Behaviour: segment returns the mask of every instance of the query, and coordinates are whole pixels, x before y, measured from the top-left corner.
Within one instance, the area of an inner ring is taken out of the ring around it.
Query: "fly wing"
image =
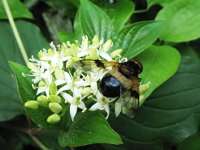
[[[115,67],[120,63],[110,61],[100,60],[81,60],[74,63],[74,65],[75,68],[82,68],[82,69],[90,71],[91,70],[98,69],[96,68],[106,69],[110,67]]]
[[[132,85],[131,96],[133,99],[133,113],[136,113],[137,112],[140,105],[139,102],[139,81],[138,76],[134,76],[132,81]]]

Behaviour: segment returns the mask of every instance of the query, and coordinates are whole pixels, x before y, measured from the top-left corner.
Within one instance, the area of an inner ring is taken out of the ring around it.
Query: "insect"
[[[121,96],[125,95],[125,93],[130,95],[130,98],[132,98],[134,103],[135,103],[135,108],[133,109],[137,110],[139,106],[139,84],[140,78],[138,78],[138,75],[142,72],[143,68],[141,63],[138,61],[133,59],[131,60],[126,62],[120,63],[112,61],[98,60],[84,60],[76,61],[74,65],[86,70],[91,70],[95,68],[100,68],[105,69],[111,67],[112,69],[105,74],[102,78],[99,84],[99,87],[101,92],[105,97],[118,99]]]

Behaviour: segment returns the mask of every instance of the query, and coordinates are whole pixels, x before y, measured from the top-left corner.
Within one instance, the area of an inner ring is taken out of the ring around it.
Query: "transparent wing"
[[[92,70],[98,68],[107,69],[105,68],[111,67],[115,67],[119,66],[119,63],[110,61],[100,60],[81,60],[74,63],[74,65],[75,68],[81,68],[85,70]]]

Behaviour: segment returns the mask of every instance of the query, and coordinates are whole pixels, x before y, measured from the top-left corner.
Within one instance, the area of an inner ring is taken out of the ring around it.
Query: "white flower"
[[[57,92],[58,95],[60,93],[67,90],[72,90],[70,91],[75,92],[71,89],[77,88],[84,87],[84,82],[86,81],[82,81],[84,80],[78,77],[76,78],[77,77],[72,77],[72,75],[71,75],[67,72],[63,72],[63,78],[61,79],[57,79],[59,80],[55,81],[56,85],[60,85],[64,84]]]
[[[45,71],[42,75],[42,77],[43,81],[39,82],[43,84],[41,85],[40,85],[36,88],[38,88],[36,95],[40,94],[41,93],[45,92],[46,96],[48,97],[50,95],[49,92],[50,85],[52,84],[52,76],[49,70]]]
[[[108,61],[112,61],[112,58],[110,54],[108,54],[108,50],[112,47],[113,44],[111,40],[107,40],[109,41],[105,41],[107,42],[103,45],[102,46],[99,50],[99,52],[98,50],[99,56],[100,56],[104,59]]]
[[[58,51],[56,47],[53,43],[52,41],[50,44],[51,48],[49,49],[48,50],[48,54],[47,52],[44,48],[42,55],[40,56],[40,60],[48,62],[50,61],[49,68],[51,71],[51,72],[55,71],[55,68],[58,67],[61,69],[62,69],[64,64],[62,63],[64,62],[71,58],[71,56],[68,56],[66,55],[64,50],[66,49],[62,49],[61,51]],[[58,48],[60,47],[59,45]]]
[[[99,109],[100,110],[105,110],[107,114],[106,119],[109,117],[110,112],[109,103],[113,102],[114,100],[113,99],[109,99],[105,97],[98,91],[96,94],[96,97],[97,99],[95,104],[91,106],[92,107],[88,110],[95,111]]]
[[[81,90],[76,88],[73,89],[74,93],[73,91],[73,96],[70,95],[70,94],[62,92],[61,94],[62,96],[65,100],[65,102],[70,104],[70,115],[72,119],[73,121],[74,119],[74,118],[77,112],[77,108],[79,108],[83,110],[83,112],[87,109],[83,101],[81,100],[85,98],[83,97],[81,97]]]

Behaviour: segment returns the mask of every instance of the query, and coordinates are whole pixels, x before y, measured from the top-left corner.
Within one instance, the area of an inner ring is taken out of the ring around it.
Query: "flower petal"
[[[68,72],[64,72],[64,75],[66,79],[67,83],[71,83],[72,81],[72,79],[69,73]]]
[[[39,87],[36,94],[37,95],[43,92],[45,92],[45,87]]]
[[[57,95],[58,94],[62,92],[70,89],[70,86],[68,85],[66,85],[62,87],[57,91]]]
[[[118,117],[121,111],[122,107],[122,103],[118,101],[116,102],[115,103],[115,116]]]
[[[78,53],[77,57],[82,57],[88,55],[88,52],[86,51],[82,51]]]
[[[83,101],[79,101],[79,103],[78,107],[84,110],[86,107]]]
[[[65,102],[67,102],[72,103],[73,99],[74,98],[70,95],[66,93],[62,92],[61,95],[65,100]]]
[[[56,80],[55,83],[57,86],[63,84],[67,82],[64,80]]]
[[[70,115],[73,122],[75,116],[77,112],[77,106],[72,104],[70,106]]]
[[[105,107],[104,108],[107,113],[106,119],[108,119],[110,113],[110,109],[108,104],[107,104],[103,106]]]
[[[74,87],[73,91],[74,97],[79,98],[81,97],[81,90],[75,87]]]
[[[95,95],[98,91],[97,82],[91,82],[90,86],[91,86],[92,91]]]
[[[100,106],[98,102],[94,104],[94,106],[93,104],[89,110],[91,111],[95,111],[100,108],[98,107]]]
[[[100,53],[100,56],[108,61],[112,61],[112,60],[111,56],[107,53],[103,51]]]

